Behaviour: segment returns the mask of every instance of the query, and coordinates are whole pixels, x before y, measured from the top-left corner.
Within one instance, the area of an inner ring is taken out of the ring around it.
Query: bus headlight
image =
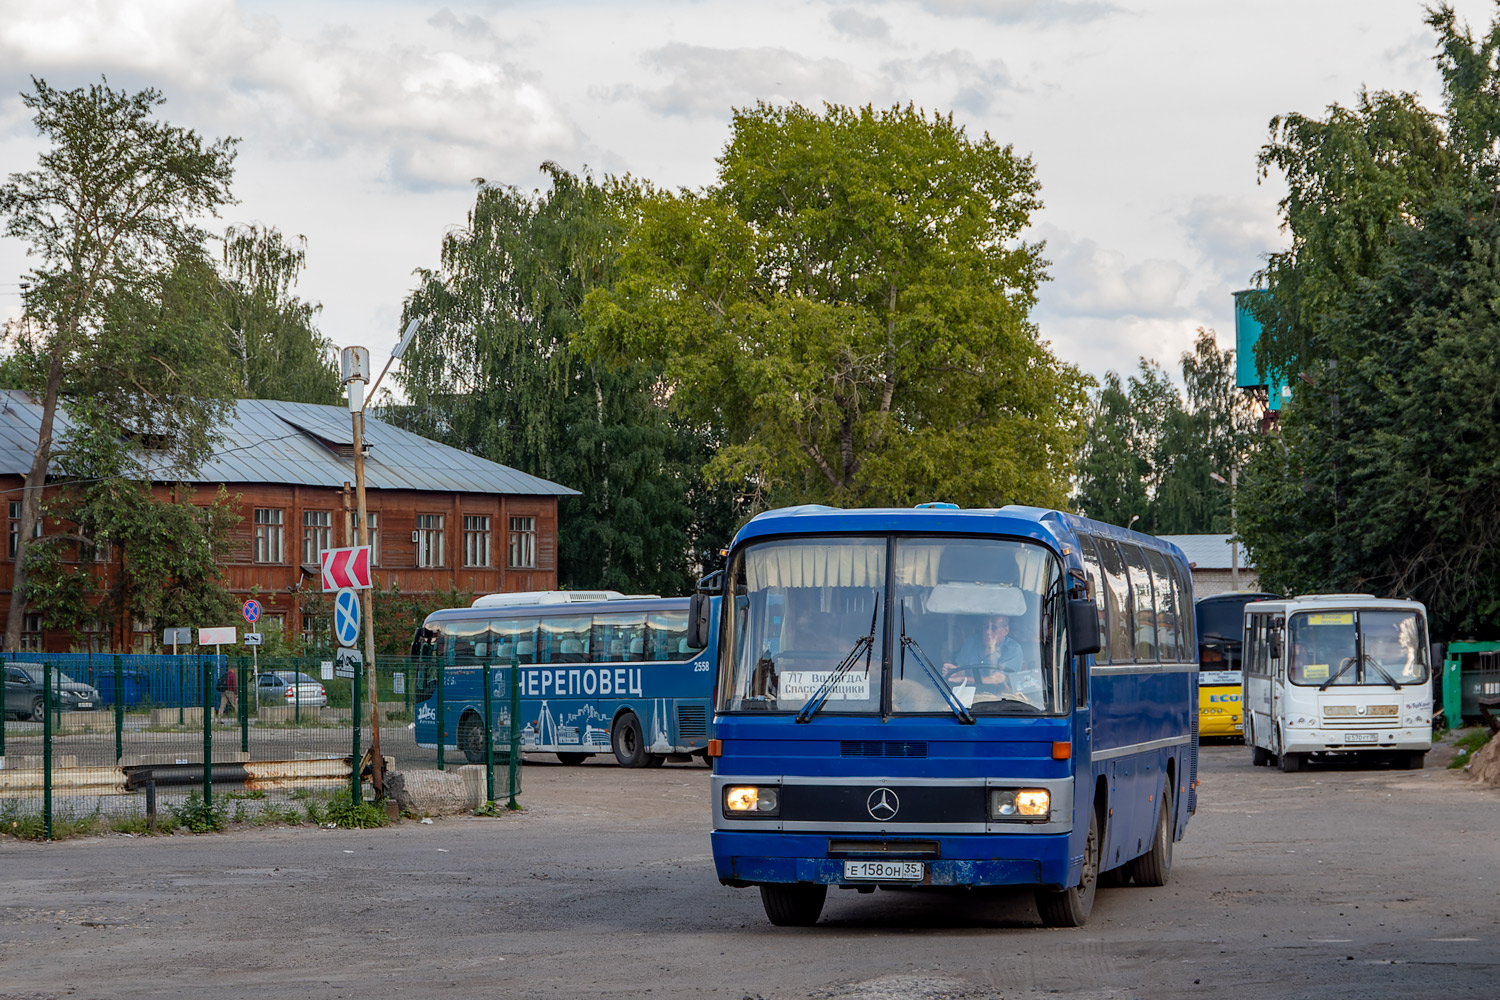
[[[990,819],[1001,821],[1041,821],[1050,818],[1050,792],[1046,789],[991,789],[990,794]]]
[[[726,786],[724,793],[724,815],[730,818],[745,818],[774,817],[779,815],[779,788],[775,786]]]

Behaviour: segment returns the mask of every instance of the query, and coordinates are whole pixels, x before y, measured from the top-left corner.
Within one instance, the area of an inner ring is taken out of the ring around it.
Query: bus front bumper
[[[1082,859],[1069,857],[1069,834],[940,836],[926,839],[937,848],[930,853],[904,853],[885,851],[833,850],[834,840],[849,848],[851,838],[837,835],[766,833],[716,830],[711,836],[717,874],[722,883],[733,886],[799,882],[853,886],[894,885],[971,886],[1064,886],[1076,883]],[[918,879],[849,878],[849,862],[877,859],[884,861],[910,861],[923,865]]]
[[[1429,750],[1431,746],[1431,727],[1413,729],[1353,731],[1327,728],[1310,730],[1293,728],[1286,731],[1284,751],[1290,753]]]

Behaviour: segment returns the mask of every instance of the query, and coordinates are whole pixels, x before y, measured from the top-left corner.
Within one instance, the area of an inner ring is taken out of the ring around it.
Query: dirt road
[[[525,770],[525,813],[496,819],[463,818],[370,831],[263,829],[200,837],[103,838],[46,845],[0,840],[0,998],[418,996],[823,998],[1072,996],[1077,997],[1499,997],[1500,791],[1478,787],[1456,772],[1350,769],[1290,774],[1252,766],[1243,747],[1204,747],[1200,809],[1178,849],[1169,887],[1102,889],[1090,924],[1079,930],[1042,930],[1026,893],[833,892],[817,928],[778,930],[765,921],[756,891],[724,888],[714,878],[708,839],[707,769],[686,765],[627,772],[599,762],[571,768],[539,760]]]

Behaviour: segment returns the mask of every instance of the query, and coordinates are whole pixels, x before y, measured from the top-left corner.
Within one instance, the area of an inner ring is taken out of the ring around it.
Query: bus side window
[[[1167,559],[1167,566],[1172,578],[1172,585],[1176,624],[1178,635],[1178,647],[1181,660],[1190,662],[1197,659],[1198,639],[1196,632],[1196,617],[1193,610],[1194,605],[1190,580],[1190,571],[1184,572],[1185,569],[1177,559]]]
[[[539,627],[538,663],[579,663],[588,661],[592,616],[586,615],[550,616],[541,619]]]
[[[1241,654],[1241,665],[1244,672],[1252,675],[1259,676],[1261,672],[1259,657],[1261,645],[1256,630],[1257,616],[1251,615],[1243,626],[1243,646]]]
[[[1108,638],[1110,634],[1105,591],[1106,586],[1094,538],[1082,533],[1079,537],[1080,547],[1080,556],[1085,568],[1089,597],[1095,602],[1098,619],[1100,636],[1103,640],[1103,648],[1095,656],[1095,662],[1105,663],[1109,662]]]
[[[1096,539],[1098,552],[1105,577],[1109,628],[1106,644],[1109,650],[1109,661],[1116,664],[1133,662],[1134,654],[1130,625],[1130,593],[1129,582],[1125,575],[1124,561],[1115,542],[1103,537]]]
[[[1122,542],[1121,549],[1124,555],[1134,601],[1132,609],[1134,626],[1135,658],[1136,662],[1152,662],[1157,659],[1156,616],[1151,583],[1144,556],[1138,545]]]
[[[520,664],[536,663],[536,643],[538,620],[536,616],[495,620],[491,622],[491,632],[494,646],[493,662],[507,664],[514,658]]]
[[[687,612],[683,611],[651,612],[647,618],[644,647],[647,657],[653,661],[683,659],[697,651],[687,644]]]
[[[595,662],[624,662],[643,659],[646,618],[644,612],[596,614],[593,618],[592,648],[594,652]]]
[[[1175,608],[1165,560],[1160,552],[1149,548],[1144,550],[1149,566],[1153,589],[1158,652],[1161,662],[1176,662],[1179,658],[1178,635],[1179,623]]]

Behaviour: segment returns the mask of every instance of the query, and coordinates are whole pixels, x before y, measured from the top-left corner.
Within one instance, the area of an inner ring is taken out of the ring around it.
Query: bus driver
[[[944,677],[952,687],[974,685],[976,699],[1018,697],[1034,700],[1041,695],[1041,680],[1038,670],[1026,668],[1021,645],[1010,636],[1011,620],[1008,616],[994,615],[985,622],[979,634],[971,636],[960,648],[953,662],[943,662]]]

